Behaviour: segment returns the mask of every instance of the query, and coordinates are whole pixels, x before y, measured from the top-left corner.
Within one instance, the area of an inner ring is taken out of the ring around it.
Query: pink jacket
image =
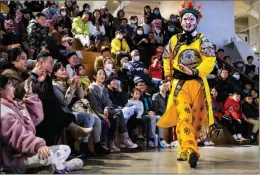
[[[2,158],[4,166],[12,169],[16,169],[19,164],[21,160],[29,156],[36,154],[39,148],[46,145],[46,143],[43,138],[36,137],[36,131],[35,127],[42,121],[44,117],[42,104],[40,100],[37,95],[30,95],[23,98],[23,104],[1,98],[1,135],[2,133],[1,141],[3,145],[2,154]]]

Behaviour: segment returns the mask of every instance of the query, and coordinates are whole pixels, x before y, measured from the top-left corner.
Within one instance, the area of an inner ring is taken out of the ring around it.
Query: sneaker
[[[214,146],[214,143],[211,141],[207,142],[209,143],[209,146]]]
[[[172,142],[170,144],[171,147],[178,147],[178,141],[177,140]]]
[[[100,144],[102,143],[100,142],[97,143],[96,142],[94,148],[95,146],[95,153],[98,155],[105,155],[110,153],[109,147],[108,149],[105,145]]]
[[[158,144],[162,144],[161,143],[164,145],[164,148],[169,148],[170,147],[170,143],[169,145],[165,140],[163,140]]]
[[[117,153],[121,151],[119,148],[114,145],[112,147],[111,145],[110,152],[111,153]]]
[[[65,163],[66,165],[65,169],[68,173],[69,172],[82,169],[83,168],[83,164],[84,164],[82,160],[77,158],[75,158]]]
[[[122,140],[122,143],[120,144],[120,148],[127,148],[131,149],[139,147],[138,146],[138,145],[132,142],[130,138],[129,138]]]
[[[148,143],[148,148],[155,148],[155,146],[154,142],[150,140]]]
[[[147,146],[143,143],[145,142],[145,143],[147,142],[143,139],[139,139],[139,137],[136,141],[136,143],[138,146],[138,148],[143,149],[147,148],[145,147]]]

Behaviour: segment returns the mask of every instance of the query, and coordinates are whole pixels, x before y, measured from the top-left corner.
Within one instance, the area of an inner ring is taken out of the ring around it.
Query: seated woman
[[[105,58],[111,58],[111,54],[110,49],[108,46],[102,46],[101,49],[101,56],[100,56],[95,59],[94,68],[95,69],[99,68],[103,68],[104,67],[103,63]]]
[[[83,89],[80,82],[80,77],[76,76],[75,76],[70,79],[68,78],[68,74],[63,64],[59,62],[55,64],[53,72],[54,73],[55,79],[53,82],[53,86],[55,95],[57,100],[60,104],[65,112],[71,113],[73,112],[69,109],[70,104],[71,105],[76,101],[84,98]],[[89,114],[85,112],[78,112],[76,111],[72,113],[75,114],[76,122],[78,125],[82,125],[85,128],[93,127],[94,137],[95,152],[98,154],[102,155],[106,153],[109,153],[109,149],[105,147],[104,148],[100,142],[101,128],[101,122],[99,118],[97,116]],[[88,136],[84,137],[82,137],[80,147],[80,151],[83,153],[87,156],[93,155],[89,149],[88,144]]]
[[[67,55],[68,64],[66,66],[66,70],[68,74],[69,78],[71,78],[76,75],[76,67],[79,63],[79,59],[76,53],[74,52],[72,52]]]
[[[113,108],[113,104],[110,99],[109,96],[107,88],[102,84],[104,83],[106,76],[106,74],[104,69],[99,68],[94,74],[96,81],[89,86],[88,99],[90,103],[92,109],[96,112],[103,115],[105,120],[107,120],[110,124],[108,139],[109,137],[109,145],[110,147],[112,152],[118,152],[121,150],[115,146],[114,142],[116,131],[118,128],[120,134],[121,142],[120,147],[123,148],[135,148],[138,146],[137,145],[133,143],[129,137],[123,115],[121,110],[116,110]]]
[[[66,145],[57,145],[48,147],[44,139],[36,136],[36,131],[35,127],[44,119],[43,108],[41,101],[38,97],[38,95],[32,93],[32,84],[27,79],[24,84],[25,95],[21,104],[14,100],[15,94],[15,88],[13,87],[11,79],[3,75],[0,75],[1,115],[1,125],[2,123],[1,132],[2,133],[1,140],[4,145],[1,150],[2,160],[3,165],[12,173],[25,173],[29,169],[34,168],[43,167],[51,174],[55,172],[64,174],[68,171],[79,169],[83,167],[83,162],[79,159],[73,159],[68,162],[65,161],[68,157],[70,153],[70,147]]]
[[[96,48],[99,53],[101,49],[101,45],[105,45],[107,40],[105,33],[105,28],[101,17],[100,12],[99,10],[95,10],[93,13],[93,18],[91,22],[89,24],[90,39],[91,43],[94,43]]]
[[[89,22],[91,13],[85,12],[82,15],[82,17],[78,16],[78,17],[73,19],[72,28],[72,32],[75,38],[80,40],[81,44],[85,47],[88,48],[90,46],[89,29]]]
[[[105,58],[103,63],[104,67],[101,67],[105,70],[106,76],[107,77],[109,77],[112,73],[116,74],[116,70],[113,68],[115,68],[113,59],[111,58]]]

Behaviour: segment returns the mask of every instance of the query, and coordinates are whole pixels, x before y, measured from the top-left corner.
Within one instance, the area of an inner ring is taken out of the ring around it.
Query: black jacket
[[[217,100],[221,102],[224,102],[224,104],[227,98],[228,98],[229,94],[233,93],[234,89],[234,86],[230,80],[230,79],[223,80],[221,77],[218,77],[216,80],[216,89],[218,92]]]
[[[253,104],[250,104],[245,101],[243,105],[242,106],[242,110],[243,112],[246,116],[248,118],[257,119],[255,120],[259,119],[259,110],[256,108],[255,107]]]

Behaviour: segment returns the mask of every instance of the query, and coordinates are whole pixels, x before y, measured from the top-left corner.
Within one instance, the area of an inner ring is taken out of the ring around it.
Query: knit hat
[[[139,83],[144,83],[144,81],[140,76],[139,78],[138,76],[134,78],[134,84],[137,85]]]

